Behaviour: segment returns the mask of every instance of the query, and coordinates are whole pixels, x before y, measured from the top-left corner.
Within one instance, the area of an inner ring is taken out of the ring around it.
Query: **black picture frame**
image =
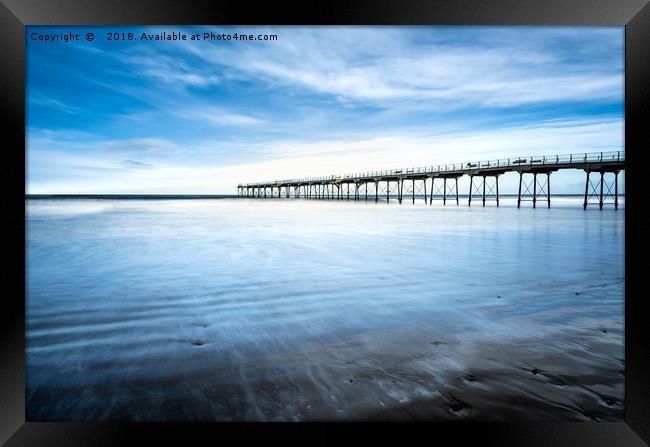
[[[352,428],[350,424],[256,424],[252,431],[249,424],[141,423],[111,423],[25,422],[25,320],[25,111],[25,49],[24,28],[28,25],[190,24],[339,25],[573,25],[577,26],[624,25],[626,30],[625,81],[626,209],[625,242],[625,423],[442,423],[410,424],[405,431],[403,424],[356,424],[353,428],[369,428],[368,434],[385,437],[388,430],[422,436],[433,441],[450,435],[456,444],[470,439],[493,445],[632,445],[650,444],[650,351],[647,341],[650,337],[643,310],[643,263],[636,260],[643,256],[646,238],[639,204],[642,199],[643,168],[645,164],[643,142],[648,142],[650,83],[650,6],[646,0],[499,0],[490,2],[478,0],[431,1],[415,0],[343,0],[296,4],[277,1],[254,4],[242,1],[209,2],[197,0],[179,2],[146,0],[90,1],[76,0],[0,0],[0,88],[4,146],[3,157],[4,201],[8,208],[2,218],[8,229],[4,236],[7,265],[2,271],[3,292],[0,330],[2,335],[0,358],[0,441],[8,446],[29,445],[119,445],[149,442],[154,439],[186,441],[198,435],[222,441],[225,432],[237,431],[239,435],[275,433],[278,427],[319,440],[346,433]],[[408,438],[400,438],[400,443],[408,442]]]

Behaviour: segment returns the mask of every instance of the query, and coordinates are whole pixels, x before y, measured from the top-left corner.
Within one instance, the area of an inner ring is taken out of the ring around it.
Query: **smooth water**
[[[321,420],[344,419],[448,419],[623,420],[624,209],[582,209],[579,197],[554,200],[552,209],[513,206],[512,199],[499,207],[411,204],[283,199],[153,200],[27,199],[27,420]]]

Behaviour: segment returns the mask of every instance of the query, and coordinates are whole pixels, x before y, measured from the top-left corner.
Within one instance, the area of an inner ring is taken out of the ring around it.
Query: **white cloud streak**
[[[252,148],[258,155],[255,161],[200,165],[177,159],[166,162],[159,162],[145,170],[121,169],[100,177],[91,183],[87,182],[87,167],[98,169],[117,166],[113,155],[123,155],[126,151],[103,151],[103,156],[90,159],[82,153],[78,155],[55,155],[38,144],[31,144],[28,172],[37,172],[38,176],[29,179],[29,193],[168,193],[221,194],[234,193],[237,183],[298,177],[353,173],[362,171],[423,166],[506,157],[622,150],[623,123],[617,118],[606,120],[549,121],[536,125],[457,133],[450,132],[435,134],[385,134],[368,138],[304,141],[277,141]],[[99,148],[132,147],[132,141],[97,142]],[[80,170],[73,171],[63,180],[45,174],[80,165]],[[219,142],[205,141],[200,146],[218,148]],[[175,148],[172,142],[158,142],[160,147]]]

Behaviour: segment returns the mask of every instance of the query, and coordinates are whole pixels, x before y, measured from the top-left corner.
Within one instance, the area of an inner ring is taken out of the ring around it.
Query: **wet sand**
[[[582,212],[579,201],[564,208],[540,209],[422,206],[409,207],[284,201],[275,203],[226,200],[207,201],[38,201],[29,207],[26,397],[28,421],[331,421],[335,420],[620,421],[624,418],[623,267],[624,215],[621,211]]]
[[[29,397],[30,420],[104,420],[296,421],[375,420],[406,421],[458,420],[499,421],[535,420],[540,421],[618,421],[624,419],[624,365],[620,330],[597,327],[555,335],[549,338],[515,339],[510,342],[470,341],[467,336],[443,335],[439,331],[418,327],[352,337],[342,342],[323,346],[317,340],[297,352],[233,352],[218,357],[210,355],[211,339],[185,340],[194,367],[182,374],[148,374],[142,377],[120,378],[92,387],[45,387],[35,390]],[[54,412],[51,402],[57,402]]]

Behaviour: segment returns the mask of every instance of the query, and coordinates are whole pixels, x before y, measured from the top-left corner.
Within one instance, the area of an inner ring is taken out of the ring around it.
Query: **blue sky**
[[[323,175],[515,156],[623,150],[624,142],[624,28],[616,27],[206,27],[28,27],[26,34],[27,66],[27,193],[234,193],[239,182]],[[105,41],[105,32],[204,32],[210,30],[216,33],[276,34],[278,41]],[[554,174],[554,193],[581,193],[585,174],[574,171]],[[32,33],[53,34],[70,31],[81,34],[81,42],[46,42],[30,39]],[[504,175],[505,192],[514,192],[515,179]],[[88,43],[83,36],[92,30],[96,39]]]

